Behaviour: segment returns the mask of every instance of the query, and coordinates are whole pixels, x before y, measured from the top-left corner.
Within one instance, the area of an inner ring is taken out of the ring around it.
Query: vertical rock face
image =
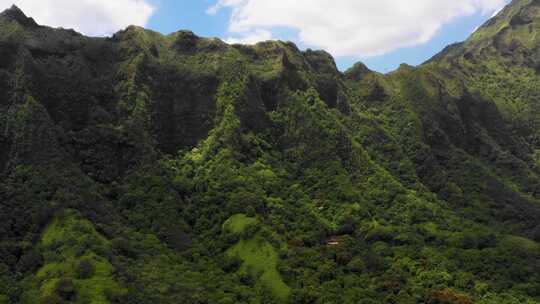
[[[206,137],[212,127],[216,105],[215,95],[219,84],[218,78],[210,74],[203,75],[193,74],[189,71],[183,72],[157,66],[148,68],[148,83],[151,92],[150,99],[155,101],[151,106],[153,114],[152,118],[153,124],[152,128],[158,144],[158,149],[168,154],[175,154],[179,149],[194,146],[202,139]]]
[[[515,0],[466,41],[450,46],[420,67],[403,66],[386,76],[372,71],[360,62],[345,73],[338,72],[333,58],[325,51],[300,50],[291,42],[271,41],[251,45],[229,45],[218,39],[202,38],[187,30],[165,36],[133,25],[109,38],[90,38],[70,30],[42,27],[14,6],[0,14],[0,303],[55,303],[68,301],[126,303],[242,303],[267,301],[309,303],[529,303],[540,300],[538,273],[540,262],[540,75],[540,1]]]
[[[175,155],[178,150],[193,147],[207,136],[214,123],[217,89],[223,78],[221,70],[228,66],[226,57],[235,56],[246,64],[261,69],[253,78],[250,93],[255,100],[260,98],[267,110],[273,110],[286,99],[287,93],[305,89],[312,85],[316,87],[325,101],[332,107],[346,102],[340,75],[331,57],[327,53],[309,51],[303,54],[294,45],[277,42],[262,43],[253,47],[229,46],[218,40],[200,38],[187,30],[165,36],[133,26],[111,38],[88,38],[72,31],[41,27],[14,6],[1,14],[0,21],[3,25],[19,28],[16,32],[0,42],[0,74],[0,87],[4,93],[0,97],[1,104],[6,106],[21,96],[17,93],[22,91],[34,97],[44,107],[57,127],[62,130],[61,145],[85,168],[93,167],[83,164],[92,163],[114,176],[113,172],[123,172],[129,168],[117,168],[114,161],[96,165],[97,159],[124,159],[126,153],[131,156],[142,153],[142,150],[129,152],[120,146],[138,146],[118,137],[143,135],[138,140],[144,141],[157,152]],[[249,125],[262,128],[260,115],[266,111],[254,102],[247,105],[246,120],[253,119]],[[144,111],[142,121],[134,121],[134,111]],[[104,155],[93,160],[87,158],[89,154],[100,154],[102,149]],[[135,135],[130,123],[135,123],[142,133]]]

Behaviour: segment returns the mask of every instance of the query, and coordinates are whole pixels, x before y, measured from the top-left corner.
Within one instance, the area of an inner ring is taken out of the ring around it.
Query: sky
[[[188,29],[203,37],[218,37],[229,43],[252,43],[273,39],[292,41],[302,49],[324,49],[333,55],[340,70],[345,70],[360,60],[373,70],[385,73],[394,70],[402,63],[417,65],[430,58],[449,44],[465,40],[474,30],[507,4],[509,0],[297,0],[79,0],[0,0],[0,7],[7,8],[14,4],[20,7],[27,15],[35,18],[38,23],[57,27],[72,28],[84,34],[94,36],[107,36],[132,24],[142,26],[166,34],[182,29]]]

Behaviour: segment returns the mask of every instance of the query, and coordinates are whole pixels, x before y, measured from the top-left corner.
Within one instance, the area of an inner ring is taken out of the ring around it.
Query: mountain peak
[[[13,4],[10,8],[6,9],[3,13],[8,12],[13,12],[17,13],[25,15],[24,14],[22,11],[17,5]]]
[[[500,58],[504,61],[514,64],[521,64],[534,67],[539,63],[538,58],[535,56],[540,40],[540,0],[514,0],[476,30],[465,42],[452,45],[446,48],[441,52],[426,62],[451,61],[462,57],[468,60],[478,61],[488,58]]]
[[[515,31],[520,29],[524,26],[530,27],[533,24],[539,23],[540,17],[540,0],[514,0],[504,8],[495,16],[489,20],[483,25],[470,37],[469,41],[476,41],[491,38],[501,33],[508,31]]]
[[[13,21],[17,22],[22,25],[31,27],[38,26],[38,25],[34,20],[33,18],[27,17],[23,11],[18,7],[16,5],[12,5],[10,8],[5,10],[1,13],[0,14],[0,18],[6,18]]]
[[[354,66],[350,68],[346,71],[345,72],[346,77],[349,79],[357,81],[361,79],[366,75],[373,72],[362,62],[357,62]]]

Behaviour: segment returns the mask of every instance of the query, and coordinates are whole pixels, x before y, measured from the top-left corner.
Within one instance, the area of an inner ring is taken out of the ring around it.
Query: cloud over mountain
[[[406,1],[398,0],[276,0],[220,0],[207,10],[210,15],[224,8],[232,9],[229,27],[231,35],[230,41],[251,42],[258,36],[268,40],[269,35],[256,35],[281,28],[288,28],[297,32],[297,39],[308,46],[324,48],[337,56],[355,56],[366,57],[384,54],[401,47],[413,46],[429,41],[443,25],[459,17],[480,13],[491,14],[503,7],[507,0],[457,0],[449,1],[415,0]]]
[[[71,28],[88,35],[102,36],[111,34],[131,24],[145,26],[149,19],[155,10],[154,7],[144,0],[74,0],[0,0],[0,7],[6,8],[14,4],[21,8],[26,14],[33,17],[38,23],[58,27]]]

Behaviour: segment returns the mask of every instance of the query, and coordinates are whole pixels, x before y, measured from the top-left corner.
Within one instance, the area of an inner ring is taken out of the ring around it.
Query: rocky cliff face
[[[516,0],[464,42],[451,46],[418,68],[404,65],[388,75],[376,74],[360,63],[344,73],[338,71],[332,57],[323,51],[301,51],[291,42],[269,41],[250,46],[229,44],[182,31],[165,36],[133,25],[108,38],[89,38],[72,31],[41,26],[14,6],[0,14],[0,298],[0,303],[235,303],[281,302],[304,303],[534,303],[539,300],[540,224],[540,83],[537,33],[540,14],[540,1]]]
[[[325,101],[333,107],[347,102],[339,74],[331,57],[323,52],[300,52],[294,45],[277,42],[262,43],[254,47],[230,46],[216,39],[204,39],[185,31],[165,36],[133,26],[109,38],[88,38],[69,30],[57,30],[39,26],[14,6],[2,14],[2,65],[2,99],[3,113],[14,113],[13,109],[24,103],[26,96],[31,96],[42,106],[50,118],[61,146],[86,172],[100,181],[109,182],[120,177],[135,164],[142,154],[149,154],[148,148],[154,152],[175,155],[179,150],[193,147],[207,136],[214,123],[217,88],[230,67],[238,63],[250,65],[257,69],[250,87],[250,103],[246,105],[246,120],[251,120],[248,127],[264,128],[262,116],[266,112],[276,108],[280,98],[289,91],[315,86]],[[2,141],[9,142],[14,135],[8,135],[10,126],[6,124]],[[9,156],[4,156],[3,168]]]

